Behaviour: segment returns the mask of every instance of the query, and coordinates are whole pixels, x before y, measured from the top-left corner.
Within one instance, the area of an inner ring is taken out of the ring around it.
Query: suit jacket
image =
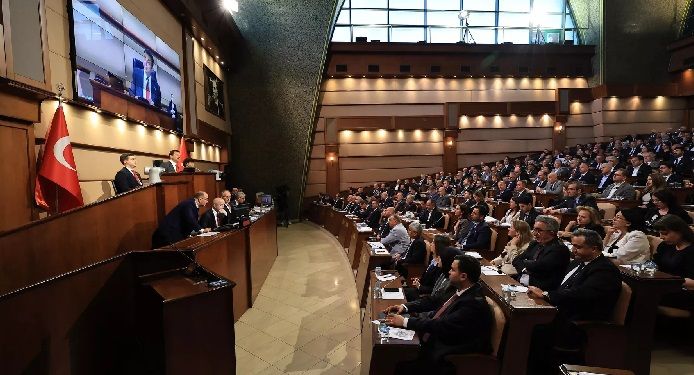
[[[218,223],[215,222],[214,211],[212,207],[202,215],[199,220],[199,224],[201,228],[211,228],[213,229],[228,223],[229,218],[228,214],[224,213],[217,213],[218,219]]]
[[[161,167],[165,169],[165,173],[176,173],[176,166],[171,160],[167,160],[161,164]]]
[[[480,283],[475,283],[458,297],[457,296],[437,319],[433,318],[439,308],[447,302],[442,297],[425,299],[405,304],[409,312],[428,312],[416,318],[408,318],[407,329],[415,330],[419,334],[429,334],[428,340],[422,343],[422,352],[425,357],[434,362],[440,362],[448,354],[476,353],[487,354],[491,352],[490,334],[493,316],[482,291]]]
[[[133,58],[133,72],[130,90],[130,94],[138,98],[146,98],[146,91],[144,73],[144,66],[141,60]],[[159,107],[161,106],[161,92],[156,75],[156,71],[151,71],[150,76],[150,100],[152,100],[154,106]]]
[[[396,225],[391,229],[386,237],[382,238],[380,242],[384,245],[389,248],[391,254],[393,255],[397,253],[404,253],[407,249],[410,242],[410,238],[404,226],[401,223]]]
[[[391,229],[389,225],[388,224],[388,220],[386,219],[381,221],[378,231],[378,235],[382,238],[386,237],[390,232]]]
[[[636,198],[636,192],[633,186],[627,183],[623,183],[615,191],[611,198],[623,197],[623,199],[632,200]],[[604,189],[601,195],[603,198],[607,198],[610,193],[615,186],[614,183]]]
[[[682,184],[683,182],[683,180],[681,176],[675,173],[673,173],[666,179],[666,183],[667,185],[678,184]]]
[[[602,193],[605,189],[606,188],[613,183],[612,174],[609,174],[609,175],[605,177],[605,176],[601,174],[602,175],[597,178],[597,186],[596,188],[597,192]],[[604,176],[604,180],[603,182],[603,178]]]
[[[483,221],[472,226],[465,240],[465,244],[463,246],[463,250],[476,249],[480,249],[485,250],[490,247],[491,235],[491,229],[485,221]]]
[[[602,255],[590,262],[574,274],[555,290],[548,291],[548,301],[557,307],[561,315],[570,320],[598,320],[605,321],[609,320],[621,290],[621,277],[618,268],[608,259]],[[574,260],[567,269],[567,274],[579,265],[580,261]]]
[[[198,209],[193,198],[181,202],[169,212],[161,222],[154,234],[152,240],[153,244],[153,248],[157,248],[177,242],[189,236],[192,231],[198,231],[202,229],[198,222]]]
[[[426,256],[426,245],[424,239],[420,237],[413,239],[400,260],[399,263],[408,264],[423,264]]]
[[[548,182],[547,180],[541,180],[543,181],[537,180],[535,180],[534,183],[535,183],[535,187],[538,188],[544,189],[547,186]]]
[[[521,211],[519,215],[518,220],[521,220],[526,222],[531,227],[529,228],[533,228],[534,223],[537,216],[539,215],[537,211],[533,208],[527,213]]]
[[[576,213],[576,206],[589,206],[594,208],[598,210],[596,201],[594,197],[583,194],[577,198],[568,197],[558,204],[551,208],[556,209],[567,209],[566,213],[567,212],[572,213]]]
[[[579,175],[578,180],[584,183],[585,184],[590,184],[592,185],[596,183],[596,179],[594,175],[592,173],[588,172],[587,172],[582,176]]]
[[[513,195],[513,190],[508,188],[504,190],[495,195],[495,199],[504,202],[509,202]]]
[[[115,190],[116,194],[118,194],[126,192],[142,186],[128,168],[124,167],[116,173],[114,180]]]
[[[395,205],[395,212],[400,213],[405,213],[407,210],[407,204],[405,200],[403,199],[399,201],[397,205]]]
[[[636,180],[636,184],[640,186],[645,186],[647,181],[647,177],[652,173],[652,169],[648,164],[642,163],[637,172]],[[631,165],[627,170],[627,176],[632,177],[634,169]]]
[[[692,163],[688,156],[684,155],[678,164],[677,160],[673,157],[672,163],[677,163],[674,166],[674,171],[677,175],[687,177],[692,177]]]
[[[564,182],[560,180],[558,180],[551,184],[548,182],[544,189],[545,193],[552,194],[556,194],[561,196],[563,194],[563,190]]]
[[[436,208],[429,216],[429,210],[423,210],[419,217],[420,223],[424,224],[429,228],[443,228],[444,224],[443,213]]]
[[[377,230],[378,229],[382,211],[382,210],[378,208],[376,209],[372,209],[364,219],[365,223],[370,227],[375,230]]]
[[[434,264],[430,263],[422,275],[420,279],[420,285],[418,289],[417,289],[420,294],[430,294],[432,291],[436,281],[441,273],[441,269]]]
[[[561,282],[565,274],[565,270],[570,261],[570,251],[564,244],[557,239],[555,239],[544,246],[535,241],[531,242],[526,251],[514,259],[512,263],[519,275],[523,275],[524,269],[529,276],[529,285],[534,286],[546,291],[556,289]]]

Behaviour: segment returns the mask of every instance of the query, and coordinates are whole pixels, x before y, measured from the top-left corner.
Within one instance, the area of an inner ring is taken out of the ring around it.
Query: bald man
[[[209,231],[209,229],[201,228],[198,222],[198,211],[200,207],[204,207],[208,201],[208,194],[203,191],[199,191],[191,198],[181,202],[168,213],[160,223],[152,238],[153,248],[157,248],[170,245],[186,238],[192,234]]]
[[[209,228],[213,229],[228,223],[228,216],[225,210],[225,200],[222,198],[215,198],[212,204],[212,208],[205,212],[201,217],[199,221],[200,227],[205,228]]]

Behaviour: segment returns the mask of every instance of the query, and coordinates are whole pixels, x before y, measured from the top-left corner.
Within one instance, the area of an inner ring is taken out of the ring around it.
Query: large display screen
[[[181,119],[181,75],[179,55],[140,21],[127,11],[115,0],[72,0],[72,10],[75,57],[74,87],[78,98],[95,103],[94,87],[98,85],[107,86],[114,90],[141,101],[144,105],[148,105],[167,112],[174,118]]]

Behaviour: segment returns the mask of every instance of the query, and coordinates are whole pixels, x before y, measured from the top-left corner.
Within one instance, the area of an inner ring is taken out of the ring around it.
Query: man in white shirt
[[[611,199],[622,199],[631,200],[635,199],[636,192],[634,188],[630,184],[626,183],[626,171],[623,169],[618,169],[613,175],[613,183],[604,189],[601,195],[602,198]]]
[[[221,198],[214,198],[213,201],[212,208],[205,212],[201,218],[200,217],[199,223],[201,228],[209,228],[213,229],[228,223],[228,216],[225,212],[224,207],[225,201]]]

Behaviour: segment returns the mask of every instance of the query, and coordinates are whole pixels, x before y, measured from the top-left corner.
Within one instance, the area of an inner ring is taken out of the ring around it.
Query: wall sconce
[[[335,153],[329,153],[327,156],[327,160],[329,164],[330,164],[334,163],[337,159],[337,157]]]
[[[558,124],[555,126],[555,130],[558,134],[562,133],[562,132],[564,128],[562,124]]]
[[[453,138],[449,137],[448,137],[446,141],[446,146],[451,147],[453,147],[454,143],[454,142]]]

